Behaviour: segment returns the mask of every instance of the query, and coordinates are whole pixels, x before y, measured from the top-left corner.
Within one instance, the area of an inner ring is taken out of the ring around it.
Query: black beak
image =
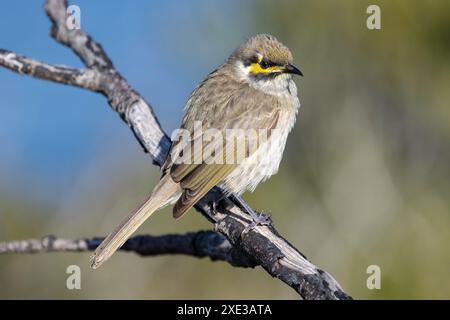
[[[289,64],[285,66],[283,70],[284,73],[296,74],[302,76],[303,76],[303,73],[297,68],[291,64]]]

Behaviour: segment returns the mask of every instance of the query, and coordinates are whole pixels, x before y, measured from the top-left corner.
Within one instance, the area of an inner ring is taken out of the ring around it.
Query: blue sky
[[[216,66],[223,62],[232,49],[250,34],[246,25],[245,12],[241,4],[239,12],[228,1],[172,1],[168,2],[144,1],[80,1],[68,2],[81,7],[81,24],[105,49],[118,69],[127,79],[153,106],[165,130],[170,131],[178,125],[181,117],[181,110],[188,96],[197,83]],[[79,89],[21,76],[0,67],[0,187],[23,192],[33,178],[38,184],[50,184],[54,190],[66,187],[74,175],[87,166],[96,152],[106,146],[122,150],[122,154],[142,152],[127,128],[109,108],[105,99],[100,95]],[[0,13],[0,47],[50,63],[81,67],[81,63],[71,51],[57,43],[49,35],[50,23],[43,10],[43,1],[12,1],[4,4]]]

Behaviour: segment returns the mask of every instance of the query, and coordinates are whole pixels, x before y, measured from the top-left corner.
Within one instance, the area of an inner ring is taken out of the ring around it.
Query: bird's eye
[[[260,62],[260,64],[261,68],[266,69],[269,67],[269,63],[266,61],[264,60]]]

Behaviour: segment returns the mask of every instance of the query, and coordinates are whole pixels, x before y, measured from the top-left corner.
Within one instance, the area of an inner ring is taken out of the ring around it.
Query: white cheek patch
[[[240,61],[239,60],[236,64],[236,68],[239,78],[244,81],[249,82],[250,78],[250,66],[247,66],[247,67]]]
[[[263,79],[256,80],[253,76],[250,75],[250,66],[246,67],[241,61],[237,61],[235,69],[239,78],[244,81],[250,85],[254,88],[268,94],[279,96],[281,95],[290,94],[288,88],[292,78],[290,74],[282,74],[277,76],[273,78]]]

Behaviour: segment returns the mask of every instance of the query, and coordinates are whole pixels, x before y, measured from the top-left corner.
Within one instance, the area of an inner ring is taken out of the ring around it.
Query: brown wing
[[[178,142],[174,143],[171,154],[163,168],[169,171],[174,182],[179,182],[183,190],[182,195],[174,207],[173,213],[176,218],[180,217],[185,213],[212,188],[219,183],[236,168],[238,164],[227,162],[226,157],[234,156],[234,150],[225,150],[223,163],[207,163],[203,161],[192,161],[202,159],[206,149],[215,151],[215,147],[225,145],[226,129],[271,129],[275,127],[278,120],[279,112],[278,100],[271,96],[263,93],[241,83],[236,83],[234,89],[229,81],[220,85],[220,79],[209,78],[199,86],[188,101],[186,113],[182,126],[191,132],[192,142],[183,146]],[[205,142],[205,131],[212,128],[221,133],[223,139],[209,139]],[[201,121],[203,133],[194,138],[193,121]],[[188,151],[190,156],[183,159],[191,158],[190,163],[180,163],[180,158],[183,154],[185,157]],[[201,148],[195,148],[194,143],[201,143]],[[229,93],[227,97],[220,95],[225,92]],[[227,88],[223,86],[232,86]]]

